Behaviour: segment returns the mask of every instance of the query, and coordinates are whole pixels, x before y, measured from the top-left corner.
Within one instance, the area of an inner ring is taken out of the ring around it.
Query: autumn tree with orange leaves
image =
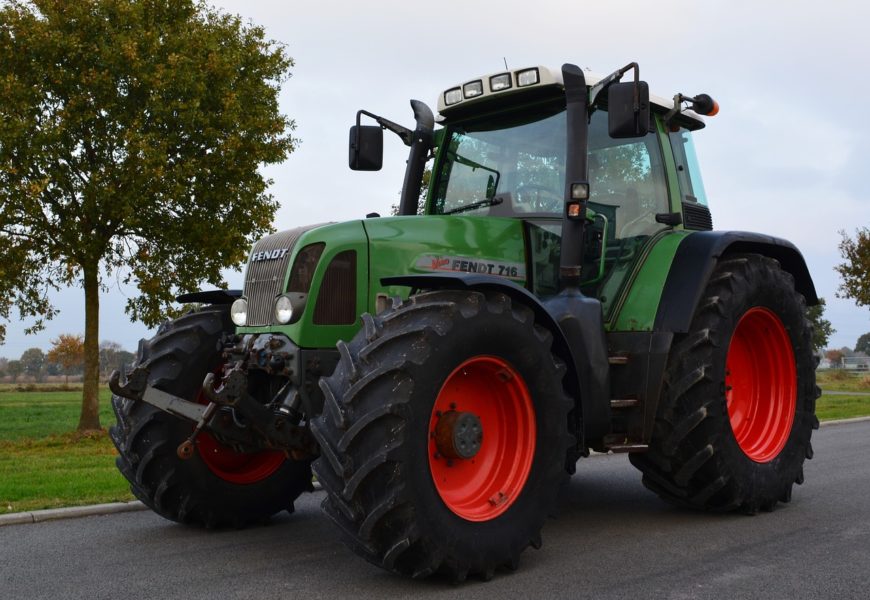
[[[47,361],[59,365],[62,369],[65,375],[65,383],[68,383],[69,375],[82,369],[84,365],[84,337],[80,335],[64,334],[60,334],[58,338],[51,341],[52,347],[47,354]]]

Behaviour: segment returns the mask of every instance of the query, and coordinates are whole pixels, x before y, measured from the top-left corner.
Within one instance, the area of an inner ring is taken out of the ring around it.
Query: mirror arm
[[[404,127],[389,120],[364,110],[357,111],[356,124],[359,128],[360,124],[361,115],[365,115],[376,121],[382,128],[390,131],[398,135],[406,146],[411,146],[414,138],[414,132]],[[354,148],[358,148],[359,144],[358,133],[354,142]]]
[[[608,86],[613,83],[619,82],[624,74],[630,70],[634,69],[634,82],[635,86],[634,97],[634,110],[636,113],[639,109],[638,85],[639,81],[639,65],[635,62],[633,62],[607,76],[590,88],[588,106],[593,106],[598,95]]]

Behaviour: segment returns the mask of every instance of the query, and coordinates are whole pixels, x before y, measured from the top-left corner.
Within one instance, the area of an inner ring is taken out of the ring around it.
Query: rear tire
[[[117,466],[130,484],[132,493],[147,506],[165,518],[182,523],[208,527],[243,526],[264,521],[282,510],[293,511],[293,502],[303,491],[312,489],[309,461],[294,462],[275,452],[238,453],[218,442],[204,430],[197,440],[197,450],[188,461],[178,458],[176,449],[192,432],[192,423],[170,415],[144,402],[113,396],[112,404],[118,423],[110,429],[110,435],[118,451]],[[197,401],[204,376],[218,367],[221,359],[220,344],[224,332],[233,330],[225,306],[209,306],[162,325],[153,339],[140,341],[136,364],[146,365],[149,370],[148,384],[158,389],[192,401]]]
[[[375,317],[363,315],[364,327],[350,344],[338,343],[341,360],[332,377],[320,379],[325,398],[324,413],[311,424],[323,452],[313,467],[327,494],[322,509],[339,525],[350,548],[374,564],[398,573],[422,578],[438,571],[459,582],[470,573],[489,579],[498,567],[517,568],[520,553],[529,545],[540,546],[540,530],[553,505],[561,483],[566,479],[565,456],[574,439],[568,432],[568,413],[572,404],[561,386],[565,368],[551,353],[552,334],[534,322],[533,312],[500,293],[437,291],[417,295]],[[457,457],[445,455],[443,432],[458,432]],[[470,432],[482,429],[482,438]]]
[[[695,313],[689,332],[676,339],[671,351],[649,452],[630,456],[631,463],[643,472],[643,484],[666,500],[679,505],[714,511],[740,510],[751,515],[759,510],[772,510],[778,501],[790,502],[793,483],[803,483],[803,460],[812,458],[811,433],[819,425],[815,413],[816,387],[811,325],[806,318],[804,298],[795,291],[792,276],[780,268],[778,261],[759,255],[734,255],[718,262]]]

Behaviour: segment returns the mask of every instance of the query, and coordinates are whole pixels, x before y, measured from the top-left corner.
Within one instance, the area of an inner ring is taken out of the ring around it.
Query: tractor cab
[[[690,132],[704,127],[703,118],[694,110],[679,110],[684,100],[705,114],[714,114],[719,109],[706,94],[689,99],[679,94],[672,100],[650,95],[644,82],[637,81],[637,67],[633,64],[607,77],[583,73],[585,100],[589,101],[583,131],[569,125],[568,100],[563,72],[541,66],[483,76],[445,90],[438,98],[438,120],[441,127],[430,136],[415,136],[372,114],[381,126],[351,129],[351,168],[380,164],[379,158],[365,158],[366,153],[380,153],[382,141],[354,147],[360,131],[377,138],[382,128],[394,130],[406,141],[431,138],[434,158],[424,211],[427,216],[454,215],[521,219],[528,248],[530,277],[525,286],[542,298],[555,295],[560,289],[563,219],[566,215],[567,171],[570,163],[585,162],[585,172],[578,175],[586,187],[580,256],[568,258],[579,265],[579,286],[586,295],[600,299],[605,315],[609,314],[627,277],[649,241],[663,232],[675,229],[713,229]],[[418,208],[414,197],[402,204],[402,214],[415,214]],[[619,83],[624,72],[635,70],[635,82]],[[584,156],[567,156],[571,150]]]

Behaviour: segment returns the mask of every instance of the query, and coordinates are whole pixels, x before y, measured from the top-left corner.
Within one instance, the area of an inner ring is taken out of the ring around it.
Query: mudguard
[[[705,231],[690,234],[678,247],[663,289],[654,326],[656,332],[684,333],[688,330],[700,297],[719,258],[727,254],[752,253],[764,255],[778,260],[783,268],[794,277],[796,290],[803,295],[808,306],[819,304],[812,279],[802,255],[792,243],[782,239],[762,234],[734,231]]]

